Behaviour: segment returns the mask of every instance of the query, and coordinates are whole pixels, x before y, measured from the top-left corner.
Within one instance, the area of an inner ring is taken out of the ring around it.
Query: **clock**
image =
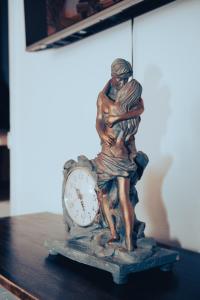
[[[63,197],[63,206],[64,220],[67,226],[67,231],[73,226],[87,227],[93,224],[98,213],[99,209],[99,205],[97,197],[96,189],[97,182],[96,178],[96,174],[93,170],[93,167],[90,161],[84,156],[80,156],[78,159],[78,162],[71,160],[66,163],[64,167]]]

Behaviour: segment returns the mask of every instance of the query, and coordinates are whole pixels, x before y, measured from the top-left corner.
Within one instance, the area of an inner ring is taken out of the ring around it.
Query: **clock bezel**
[[[66,195],[67,183],[70,177],[75,171],[79,170],[86,174],[87,175],[89,175],[92,179],[94,183],[94,187],[95,185],[95,179],[92,175],[88,168],[80,166],[76,166],[78,167],[75,167],[69,172],[68,177],[65,184],[64,197],[64,199],[65,207],[67,211],[69,216],[73,221],[75,223],[79,226],[82,227],[87,227],[93,224],[94,221],[98,212],[99,208],[99,206],[97,206],[97,209],[95,214],[91,222],[86,224],[87,225],[83,225],[76,221],[75,218],[73,218],[72,214],[67,206],[67,199]],[[96,196],[96,200],[98,204],[98,202],[97,195]],[[95,188],[94,191],[95,193]]]
[[[93,178],[96,185],[94,189],[97,195],[97,191],[98,189],[97,186],[97,177],[96,173],[93,169],[93,166],[91,162],[84,156],[79,156],[78,158],[78,162],[71,160],[67,161],[64,166],[64,176],[62,192],[62,200],[63,214],[66,231],[68,232],[70,231],[72,227],[86,228],[91,226],[95,223],[95,219],[96,219],[99,212],[100,206],[98,202],[98,206],[98,209],[93,219],[89,224],[85,225],[80,225],[76,222],[72,218],[69,213],[65,203],[65,196],[66,186],[68,178],[73,171],[80,169],[84,170]],[[98,197],[97,196],[97,201],[98,201]]]

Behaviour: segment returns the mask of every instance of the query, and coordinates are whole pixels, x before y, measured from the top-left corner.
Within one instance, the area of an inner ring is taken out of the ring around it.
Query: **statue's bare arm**
[[[106,120],[106,125],[110,127],[111,127],[116,123],[120,121],[127,120],[141,115],[144,111],[144,104],[142,98],[141,98],[137,106],[133,109],[125,113],[117,115],[109,115]]]
[[[99,95],[97,102],[97,110],[96,125],[96,129],[99,135],[100,139],[108,145],[111,146],[114,142],[114,138],[106,133],[106,125],[103,118],[104,109],[102,100],[100,96]]]

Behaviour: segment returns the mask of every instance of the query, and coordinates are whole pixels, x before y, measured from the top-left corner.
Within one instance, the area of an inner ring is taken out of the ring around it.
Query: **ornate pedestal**
[[[93,241],[86,238],[80,239],[72,239],[65,241],[50,240],[45,242],[45,245],[48,249],[50,255],[55,255],[60,254],[77,262],[85,264],[110,272],[113,277],[113,281],[117,284],[123,284],[127,282],[128,276],[131,273],[137,272],[153,268],[159,268],[163,271],[170,271],[172,268],[174,263],[179,260],[179,256],[178,252],[156,246],[154,240],[150,238],[145,238],[138,240],[137,247],[134,251],[128,253],[117,247],[117,245],[109,245],[106,247],[96,247]]]

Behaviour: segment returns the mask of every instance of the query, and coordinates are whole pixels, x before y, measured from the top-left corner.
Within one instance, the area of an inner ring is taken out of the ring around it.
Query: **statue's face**
[[[119,76],[114,76],[112,79],[112,84],[117,88],[115,89],[120,90],[128,81],[129,77],[125,77],[123,78]]]

